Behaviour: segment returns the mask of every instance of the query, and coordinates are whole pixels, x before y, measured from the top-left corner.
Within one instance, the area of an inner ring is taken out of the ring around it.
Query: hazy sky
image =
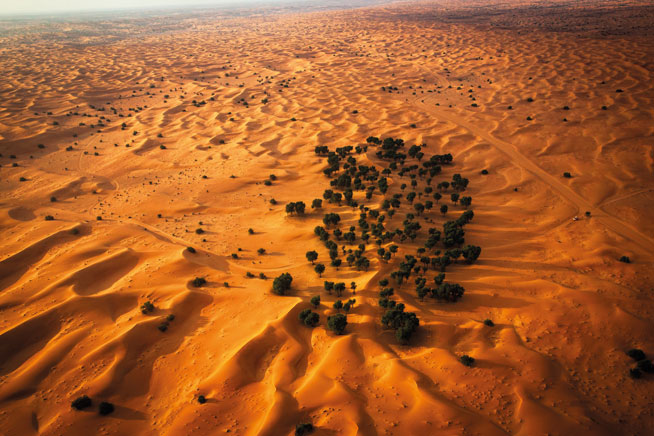
[[[68,12],[138,8],[172,7],[176,6],[195,5],[245,5],[253,3],[260,3],[287,2],[290,0],[191,0],[187,1],[181,0],[0,0],[0,15],[27,14],[45,14],[55,12]]]

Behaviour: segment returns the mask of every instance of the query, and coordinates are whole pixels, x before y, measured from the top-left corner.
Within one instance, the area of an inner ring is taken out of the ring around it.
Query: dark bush
[[[140,309],[143,315],[144,314],[150,313],[154,311],[155,307],[149,300],[141,305]]]
[[[626,352],[627,355],[635,361],[639,361],[645,359],[646,357],[645,353],[642,350],[638,349],[631,349]]]
[[[194,287],[200,287],[204,286],[207,282],[205,278],[201,277],[196,277],[193,281],[192,283]]]
[[[341,313],[328,317],[328,321],[327,325],[329,330],[333,331],[336,335],[342,335],[347,325],[347,317]]]
[[[495,325],[493,321],[489,319],[485,319],[483,322],[486,326],[493,327]]]
[[[197,253],[196,252],[195,248],[194,248],[190,246],[188,248],[187,246],[187,251],[193,254],[193,253]]]
[[[77,410],[82,410],[91,406],[92,406],[92,402],[91,398],[85,395],[80,397],[79,397],[72,401],[71,406],[72,407]]]
[[[630,263],[630,258],[627,256],[621,256],[619,259],[620,262],[626,263]]]
[[[45,218],[46,221],[50,221],[54,220],[54,217],[51,215],[46,215]]]
[[[564,172],[563,175],[563,177],[567,178],[571,178],[572,176],[570,172]]]
[[[290,290],[292,281],[293,280],[292,276],[288,273],[282,273],[281,275],[274,279],[273,284],[273,293],[280,295],[285,295],[288,290]]]
[[[637,362],[637,368],[642,371],[648,373],[654,373],[654,366],[650,360],[645,359]]]
[[[205,397],[206,396],[200,395],[198,397],[198,402],[201,404],[205,404],[207,401]]]
[[[631,378],[635,379],[639,379],[643,376],[642,375],[641,371],[637,368],[633,368],[629,370],[629,374]]]
[[[475,360],[475,359],[467,355],[462,355],[460,358],[460,362],[464,365],[468,367],[470,367],[474,364]]]

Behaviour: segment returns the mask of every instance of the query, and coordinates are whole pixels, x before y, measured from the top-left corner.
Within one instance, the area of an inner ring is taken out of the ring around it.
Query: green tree
[[[307,260],[314,264],[314,261],[317,260],[318,256],[318,254],[317,252],[312,250],[313,251],[308,251],[306,252],[306,256]]]
[[[320,274],[319,275],[320,278],[322,274],[325,270],[325,266],[324,265],[319,263],[320,264],[316,264],[314,269],[316,273]]]
[[[288,273],[283,273],[274,279],[273,284],[273,292],[278,295],[285,295],[288,290],[290,290],[292,281],[293,280],[292,276]]]
[[[316,308],[320,305],[321,299],[319,295],[316,295],[311,298],[310,303]]]
[[[328,321],[327,325],[328,329],[332,331],[338,335],[342,335],[344,332],[347,325],[347,319],[346,315],[339,313],[328,317]]]

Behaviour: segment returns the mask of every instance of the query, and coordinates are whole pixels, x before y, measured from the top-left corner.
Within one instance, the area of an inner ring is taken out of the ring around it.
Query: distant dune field
[[[312,423],[315,435],[649,435],[654,424],[651,364],[625,354],[632,348],[654,358],[654,105],[654,7],[646,1],[438,2],[380,4],[361,8],[309,11],[290,6],[233,12],[216,10],[0,20],[0,435],[294,435],[298,424]],[[421,276],[433,288],[440,267],[430,264],[399,285],[390,276],[408,256],[439,257],[446,253],[444,224],[471,209],[475,217],[465,225],[465,244],[482,247],[478,260],[468,263],[462,257],[446,267],[445,280],[466,290],[456,303],[419,295]],[[419,326],[404,344],[383,324],[379,293],[392,286],[392,299],[419,318]],[[348,158],[378,174],[362,183],[375,191],[354,190],[352,199],[338,203],[323,196],[325,190],[347,191],[329,183],[348,171]],[[392,163],[370,137],[404,139],[403,153],[423,153]],[[315,147],[346,148],[332,180],[324,172],[334,161]],[[326,227],[342,265],[335,267],[316,226]],[[292,275],[291,289],[282,296],[272,292],[274,279],[284,273]],[[347,326],[340,336],[328,328],[327,317],[347,313]],[[429,176],[429,158],[449,154],[454,160]],[[319,324],[311,329],[297,319],[306,308],[319,314]],[[470,180],[465,190],[437,185],[456,176]],[[431,227],[443,233],[442,240],[422,254]],[[324,281],[347,284],[342,296],[324,289]],[[315,250],[325,270],[319,275],[305,253]],[[87,394],[93,407],[77,410],[70,403]],[[379,224],[394,233],[379,239],[367,228]],[[357,300],[348,312],[332,307],[337,300]],[[350,243],[333,231],[357,228]],[[365,257],[370,263],[348,265],[347,254]],[[114,404],[113,413],[98,415],[100,401]],[[303,201],[305,214],[290,211],[288,204]],[[472,197],[470,206],[452,200],[451,194]],[[322,222],[327,213],[339,214],[339,224]],[[364,226],[371,238],[357,254]],[[369,207],[365,218],[348,201]],[[421,225],[415,236],[408,229],[413,221]],[[383,204],[395,194],[402,205]]]

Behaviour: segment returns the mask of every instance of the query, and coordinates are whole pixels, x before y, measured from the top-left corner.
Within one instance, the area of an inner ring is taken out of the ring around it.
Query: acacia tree
[[[324,265],[319,263],[320,264],[316,264],[314,269],[316,273],[320,274],[319,275],[320,278],[322,274],[325,270],[325,266]]]

